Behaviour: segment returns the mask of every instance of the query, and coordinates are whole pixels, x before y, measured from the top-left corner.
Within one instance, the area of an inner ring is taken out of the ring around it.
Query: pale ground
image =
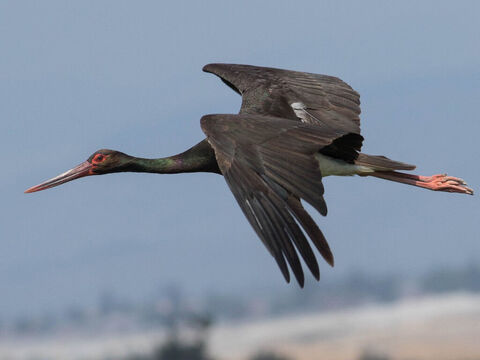
[[[366,349],[387,354],[396,360],[480,360],[480,295],[462,294],[450,295],[406,300],[386,305],[378,305],[326,313],[314,313],[298,316],[287,316],[270,320],[237,324],[215,326],[210,338],[210,353],[218,360],[243,360],[260,349],[273,350],[289,355],[296,360],[354,360]],[[93,336],[66,335],[62,337],[52,337],[17,340],[11,339],[0,339],[0,360],[53,359],[103,359],[107,357],[117,359],[128,353],[147,353],[165,336],[159,332],[146,332],[138,334]]]

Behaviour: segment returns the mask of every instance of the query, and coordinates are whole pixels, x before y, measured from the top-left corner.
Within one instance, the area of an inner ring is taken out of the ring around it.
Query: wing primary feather
[[[262,221],[265,224],[268,231],[267,233],[268,239],[273,240],[277,239],[282,240],[279,247],[275,241],[269,241],[275,244],[275,254],[274,258],[279,266],[285,278],[289,283],[290,279],[290,275],[287,266],[285,262],[285,258],[294,272],[295,276],[298,278],[292,265],[294,262],[293,256],[285,248],[285,243],[283,235],[276,226],[272,217],[271,213],[271,209],[266,208],[264,204],[262,204],[258,198],[254,198],[255,210]]]
[[[292,216],[292,211],[288,206],[287,201],[290,195],[280,186],[266,177],[262,177],[281,199],[283,206],[282,217],[287,225],[287,229],[289,233],[290,238],[294,243],[311,272],[318,281],[320,277],[320,273],[317,260],[304,234]]]
[[[259,206],[258,199],[248,194],[254,189],[259,192],[258,186],[262,184],[257,181],[254,182],[244,174],[240,167],[234,163],[225,177],[230,188],[236,199],[251,225],[258,235],[277,263],[287,283],[290,283],[290,276],[281,247],[275,242],[274,229],[271,221],[261,206]],[[245,202],[251,199],[249,207]]]
[[[309,238],[321,255],[330,265],[334,264],[333,256],[324,235],[303,207],[300,199],[307,202],[323,215],[327,214],[327,207],[323,195],[324,191],[318,161],[314,155],[340,138],[329,150],[341,154],[338,148],[345,144],[346,150],[342,157],[356,156],[362,139],[360,135],[345,136],[342,132],[301,123],[292,120],[248,114],[241,115],[206,115],[201,120],[202,128],[214,150],[218,165],[238,203],[253,228],[277,263],[286,281],[290,281],[290,269],[300,286],[304,286],[305,276],[301,261],[303,260],[317,281],[321,274]]]
[[[289,174],[286,170],[273,169],[269,168],[268,175],[280,184],[299,197],[304,199],[314,207],[318,212],[324,216],[328,215],[327,214],[327,207],[322,195],[323,193],[323,186],[318,186],[317,192],[310,190],[312,187],[310,183],[304,180],[296,179],[295,183],[292,183],[288,178]]]
[[[266,194],[270,192],[268,188],[261,180],[259,176],[255,174],[251,179],[255,181],[255,187],[251,187],[250,191],[254,190],[252,194],[251,209],[253,209],[253,214],[255,218],[260,224],[260,229],[268,244],[274,247],[275,259],[282,264],[282,269],[285,257],[301,287],[303,287],[304,281],[304,276],[298,256],[285,231],[279,211],[277,207]],[[243,184],[247,184],[249,180],[246,179],[245,172],[241,172],[239,167],[234,166],[235,173]],[[283,269],[282,272],[288,273],[288,269]],[[280,240],[279,247],[275,240]]]
[[[262,206],[265,209],[275,228],[275,234],[281,242],[284,254],[301,288],[303,288],[304,284],[304,275],[299,258],[292,244],[285,227],[286,225],[281,214],[281,210],[278,208],[278,204],[275,204],[270,197],[262,196],[260,197]]]
[[[333,267],[334,265],[334,258],[330,248],[323,234],[314,221],[303,207],[301,203],[296,197],[290,196],[288,202],[289,207],[297,220],[303,227],[318,250],[327,263]]]
[[[285,264],[286,259],[296,278],[300,286],[304,287],[304,275],[298,255],[293,244],[294,243],[314,276],[318,279],[319,275],[318,263],[316,261],[309,245],[300,229],[288,212],[286,202],[282,199],[287,197],[285,190],[277,192],[280,187],[276,186],[277,189],[273,189],[259,175],[255,174],[254,178],[247,177],[240,167],[235,164],[230,168],[229,175],[229,180],[234,188],[243,193],[244,205],[239,198],[237,200],[246,214],[248,219],[258,234],[277,262],[287,281],[289,280],[289,274]],[[246,184],[250,190],[250,195],[245,194]]]
[[[332,76],[248,65],[228,64],[208,64],[202,69],[218,76],[231,88],[242,95],[242,104],[240,112],[252,114],[277,116],[294,120],[299,119],[289,105],[299,102],[312,111],[302,117],[303,120],[312,124],[316,123],[324,128],[329,127],[342,130],[344,134],[351,132],[360,134],[360,96],[353,88],[340,79]]]

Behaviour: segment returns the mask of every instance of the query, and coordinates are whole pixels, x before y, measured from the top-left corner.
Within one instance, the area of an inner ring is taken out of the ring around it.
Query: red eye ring
[[[93,159],[94,162],[102,162],[105,158],[103,154],[96,154]]]

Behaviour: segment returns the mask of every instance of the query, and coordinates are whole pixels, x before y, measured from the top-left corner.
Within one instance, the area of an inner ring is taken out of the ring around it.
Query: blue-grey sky
[[[146,296],[167,283],[177,283],[193,292],[226,292],[271,286],[286,286],[275,264],[242,215],[222,177],[208,174],[163,175],[121,174],[82,179],[48,191],[27,195],[22,191],[81,162],[98,148],[113,148],[136,156],[159,157],[180,152],[204,138],[198,120],[205,113],[237,113],[241,99],[215,77],[201,72],[202,65],[211,62],[229,62],[278,67],[339,76],[361,93],[364,151],[415,164],[419,174],[447,173],[465,178],[474,189],[479,190],[478,109],[480,98],[480,3],[476,1],[404,1],[182,1],[61,1],[0,1],[0,145],[2,164],[0,222],[0,319],[24,312],[52,311],[60,306],[92,303],[103,288],[133,299]],[[326,178],[327,219],[315,215],[335,254],[336,268],[321,265],[323,279],[332,279],[354,269],[366,272],[416,274],[434,266],[480,261],[479,221],[480,209],[478,197],[435,193],[373,178]]]

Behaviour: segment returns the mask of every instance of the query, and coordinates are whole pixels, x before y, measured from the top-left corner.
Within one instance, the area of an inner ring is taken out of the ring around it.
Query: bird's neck
[[[207,140],[204,140],[193,147],[182,153],[173,156],[162,158],[153,159],[139,158],[134,157],[128,171],[167,174],[193,172],[207,172],[220,173],[214,152]]]

